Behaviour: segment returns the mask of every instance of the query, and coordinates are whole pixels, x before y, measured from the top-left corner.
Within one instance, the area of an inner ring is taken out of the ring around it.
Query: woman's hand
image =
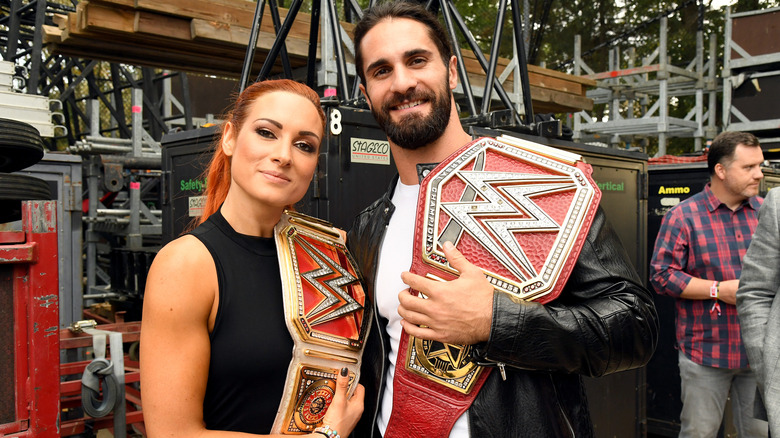
[[[349,436],[363,413],[364,405],[364,387],[358,383],[351,398],[348,395],[348,387],[349,385],[348,370],[345,366],[337,377],[334,397],[323,420],[323,425],[327,425],[338,433],[341,437],[345,438]]]

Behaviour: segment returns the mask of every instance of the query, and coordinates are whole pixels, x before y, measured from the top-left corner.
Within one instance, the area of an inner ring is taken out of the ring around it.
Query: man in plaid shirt
[[[735,423],[739,437],[767,437],[768,423],[753,418],[753,404],[756,391],[755,377],[749,367],[741,338],[735,303],[742,263],[758,221],[757,215],[762,199],[757,197],[760,181],[763,177],[760,167],[764,159],[758,140],[751,133],[723,132],[714,139],[708,154],[708,168],[711,179],[703,191],[678,204],[664,216],[655,245],[650,280],[657,293],[676,297],[676,334],[682,390],[681,437],[715,437],[721,423],[727,398],[731,392]]]

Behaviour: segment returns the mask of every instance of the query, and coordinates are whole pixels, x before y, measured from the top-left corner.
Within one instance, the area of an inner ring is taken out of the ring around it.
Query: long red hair
[[[207,182],[205,192],[206,200],[202,214],[198,220],[198,224],[203,222],[218,210],[227,197],[231,182],[231,160],[223,151],[221,146],[225,132],[225,126],[229,121],[236,129],[232,130],[237,135],[246,119],[247,115],[252,104],[256,99],[268,93],[281,91],[296,94],[309,100],[315,106],[322,121],[324,131],[326,120],[324,112],[320,104],[320,97],[316,92],[304,84],[288,79],[281,79],[256,82],[244,89],[237,98],[231,111],[227,115],[220,129],[221,134],[216,143],[214,152],[207,171]]]

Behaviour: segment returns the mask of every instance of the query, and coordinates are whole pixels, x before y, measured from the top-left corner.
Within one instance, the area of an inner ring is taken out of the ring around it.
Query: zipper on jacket
[[[491,362],[471,360],[477,365],[483,367],[494,367],[498,368],[501,375],[503,381],[507,381],[506,372],[506,363],[502,362]]]

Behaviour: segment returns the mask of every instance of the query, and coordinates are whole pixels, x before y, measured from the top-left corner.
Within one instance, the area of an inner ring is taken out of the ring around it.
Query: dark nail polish
[[[341,370],[341,376],[347,376],[348,374],[348,369],[347,367],[343,367]]]

